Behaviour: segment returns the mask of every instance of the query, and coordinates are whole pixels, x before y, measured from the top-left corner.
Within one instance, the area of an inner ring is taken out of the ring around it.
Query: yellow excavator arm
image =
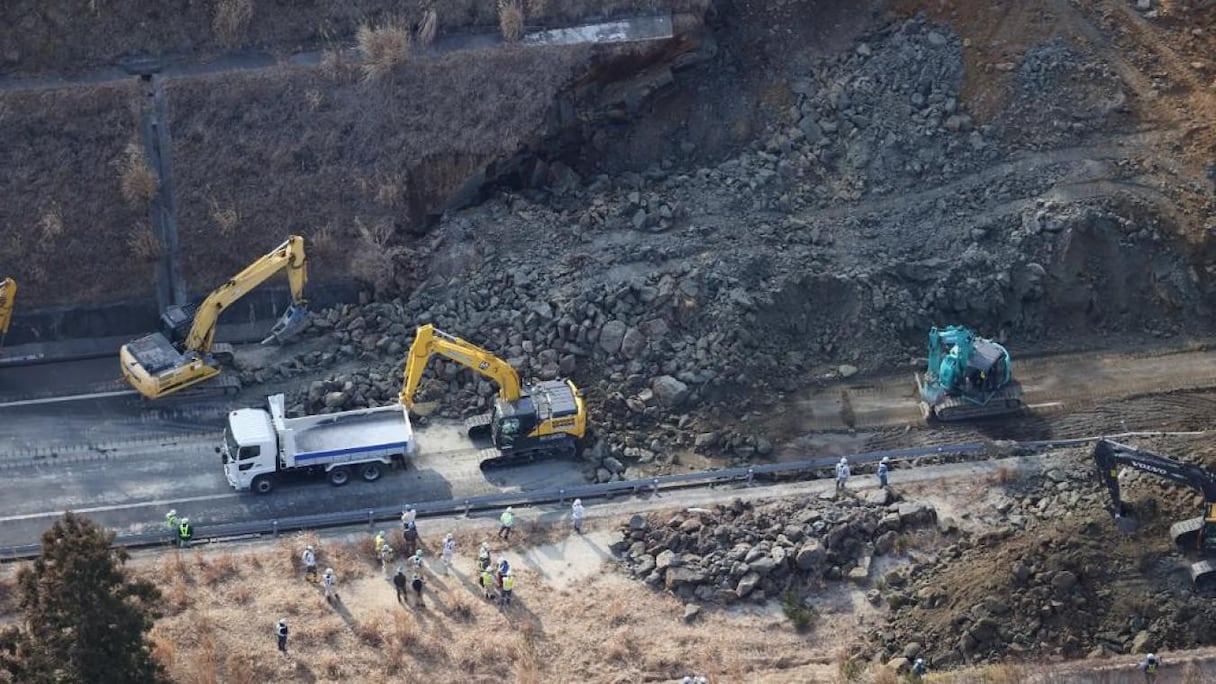
[[[413,407],[413,398],[421,381],[424,370],[431,356],[437,354],[474,371],[498,384],[500,398],[506,401],[514,401],[520,398],[523,389],[518,373],[510,364],[476,345],[438,330],[430,323],[418,328],[407,359],[403,375],[403,384],[399,399],[400,403],[408,409]]]
[[[15,298],[17,290],[17,283],[11,278],[6,278],[0,281],[0,346],[2,346],[3,336],[7,334],[10,326],[15,304]]]
[[[212,291],[197,308],[190,330],[184,345],[186,349],[206,354],[213,344],[217,320],[222,311],[281,270],[287,269],[293,303],[289,313],[302,310],[306,303],[303,295],[307,279],[306,258],[303,238],[293,235],[276,248],[247,267],[224,284]]]
[[[286,241],[210,293],[195,311],[187,338],[180,348],[163,333],[153,333],[130,342],[119,349],[121,370],[129,383],[145,397],[156,399],[208,380],[220,373],[220,362],[212,350],[218,317],[222,311],[281,270],[287,269],[293,302],[275,325],[267,342],[292,333],[306,321],[307,309],[303,294],[307,279],[306,262],[303,238],[291,235]]]

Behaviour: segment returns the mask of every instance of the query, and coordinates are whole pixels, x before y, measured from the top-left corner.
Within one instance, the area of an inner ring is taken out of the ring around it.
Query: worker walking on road
[[[576,498],[572,504],[571,514],[574,531],[578,534],[582,534],[582,522],[585,514],[585,510],[581,500]]]
[[[423,550],[418,548],[410,558],[410,560],[413,571],[418,573],[422,572],[424,566],[423,559]]]
[[[189,522],[189,518],[182,518],[178,527],[178,540],[179,546],[183,548],[188,546],[193,536],[193,529]]]
[[[515,576],[509,571],[501,577],[501,594],[500,605],[503,607],[509,606],[511,603],[515,581]]]
[[[166,514],[165,519],[166,525],[169,531],[171,541],[172,540],[176,540],[180,523],[177,513],[175,509],[172,509]]]
[[[1157,673],[1160,665],[1160,661],[1154,653],[1149,653],[1139,666],[1145,674],[1146,684],[1155,684]]]
[[[288,627],[285,619],[279,619],[276,629],[276,633],[278,648],[279,652],[286,656],[287,652]]]
[[[879,481],[880,487],[885,488],[888,486],[889,458],[884,456],[881,460],[877,470],[877,476]]]
[[[500,522],[501,526],[498,534],[499,538],[509,542],[510,535],[515,523],[515,518],[512,507],[507,507],[500,517]]]
[[[324,595],[327,602],[331,600],[338,601],[338,593],[336,589],[336,577],[332,568],[327,568],[324,574],[323,579]]]
[[[407,578],[406,578],[403,566],[397,566],[395,574],[393,578],[393,582],[396,590],[396,598],[399,603],[403,603],[406,596]]]
[[[842,457],[836,467],[836,489],[837,491],[846,489],[846,484],[850,474],[850,468],[846,457]]]
[[[927,671],[923,658],[917,658],[911,670],[915,682],[920,682]]]
[[[445,575],[449,574],[453,560],[455,548],[455,543],[452,533],[447,533],[443,541],[442,553],[442,557]]]
[[[302,555],[302,561],[305,568],[305,574],[306,580],[313,580],[317,579],[317,567],[314,547],[308,544]]]

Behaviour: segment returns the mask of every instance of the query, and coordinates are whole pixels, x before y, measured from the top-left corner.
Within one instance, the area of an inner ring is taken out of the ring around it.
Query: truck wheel
[[[273,478],[267,475],[261,475],[256,477],[251,484],[252,491],[260,495],[264,495],[273,491],[275,484]]]
[[[346,468],[335,468],[328,472],[328,476],[329,481],[334,487],[342,486],[348,483],[350,479],[350,471]]]
[[[373,482],[381,478],[382,470],[380,463],[369,463],[363,465],[360,470],[360,477],[366,482]]]

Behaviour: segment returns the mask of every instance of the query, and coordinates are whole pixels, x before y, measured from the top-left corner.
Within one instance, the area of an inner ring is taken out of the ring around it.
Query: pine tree
[[[90,682],[154,684],[168,681],[161,665],[153,658],[145,638],[154,621],[160,593],[149,581],[128,579],[124,566],[129,557],[124,549],[111,549],[114,536],[89,519],[69,512],[42,535],[42,556],[18,572],[18,594],[24,620],[21,626],[9,628],[0,633],[0,673],[6,673],[16,682],[39,684]]]

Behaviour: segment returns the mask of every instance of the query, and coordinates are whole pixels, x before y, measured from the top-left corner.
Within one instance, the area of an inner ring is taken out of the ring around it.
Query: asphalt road
[[[419,430],[420,455],[404,470],[391,471],[374,484],[355,480],[343,487],[332,487],[323,478],[284,483],[267,497],[235,492],[224,478],[219,456],[213,451],[219,437],[207,434],[118,448],[109,452],[41,459],[0,465],[0,546],[33,543],[53,520],[67,510],[85,513],[105,526],[125,534],[157,530],[170,507],[189,517],[200,531],[208,524],[398,506],[412,503],[584,483],[579,464],[568,461],[553,461],[483,473],[478,466],[477,450],[467,443],[463,449],[451,449],[459,435],[455,425],[440,425]]]

